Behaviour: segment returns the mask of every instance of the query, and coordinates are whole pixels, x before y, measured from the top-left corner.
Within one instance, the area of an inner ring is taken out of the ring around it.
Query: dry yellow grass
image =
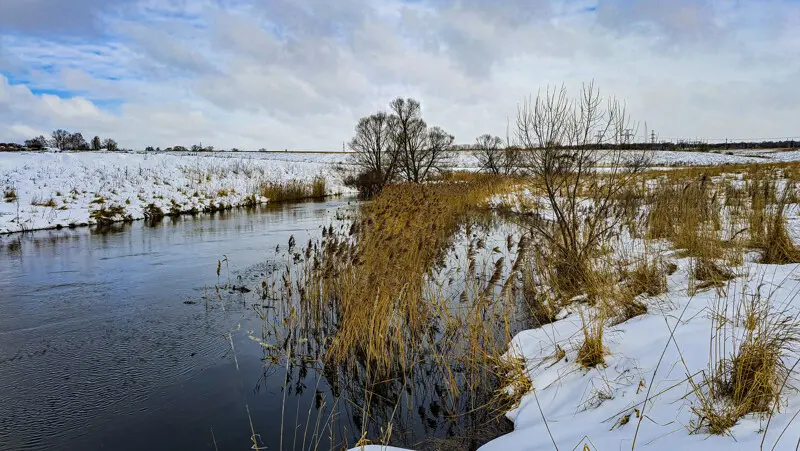
[[[746,414],[767,414],[778,408],[782,389],[786,385],[791,371],[784,362],[784,357],[795,348],[798,337],[798,325],[796,317],[771,303],[770,299],[763,299],[756,293],[745,295],[745,301],[735,301],[732,318],[725,314],[730,311],[729,301],[723,300],[716,307],[711,361],[709,370],[702,379],[702,383],[692,383],[697,402],[693,408],[695,415],[695,431],[703,431],[713,434],[725,434]],[[728,349],[724,345],[734,332],[732,327],[743,326],[744,334],[736,340],[733,352],[729,355],[719,355],[720,350]]]
[[[411,184],[389,186],[371,203],[364,206],[351,231],[358,234],[356,242],[346,241],[329,233],[324,244],[324,253],[317,258],[316,268],[307,283],[311,298],[336,300],[341,326],[329,349],[328,357],[334,361],[341,362],[354,355],[364,356],[375,363],[377,368],[390,369],[395,362],[409,361],[404,356],[406,343],[418,341],[428,326],[434,307],[426,298],[426,277],[449,244],[450,239],[472,212],[479,208],[490,195],[508,184],[506,180],[472,176],[465,180],[433,183],[425,185]]]
[[[277,182],[262,182],[258,189],[258,193],[262,196],[268,198],[271,203],[326,197],[326,181],[324,177],[319,176],[314,178],[311,183],[307,183],[297,180],[291,180],[285,183]]]
[[[584,340],[578,351],[576,360],[583,368],[592,368],[605,364],[605,357],[607,350],[603,342],[604,323],[605,319],[602,314],[597,315],[587,320],[581,313],[582,327]]]

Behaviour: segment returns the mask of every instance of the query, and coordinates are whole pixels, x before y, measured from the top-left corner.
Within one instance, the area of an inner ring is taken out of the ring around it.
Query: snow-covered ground
[[[209,207],[239,206],[251,202],[264,203],[269,200],[254,194],[262,182],[285,183],[293,179],[309,184],[317,175],[326,178],[328,194],[347,191],[335,169],[335,164],[343,161],[342,156],[333,154],[293,154],[295,158],[282,154],[211,154],[189,155],[90,152],[78,153],[26,153],[0,153],[0,233],[94,223],[92,213],[102,208],[123,211],[116,218],[142,219],[149,204],[168,212],[172,209],[183,211],[203,210]]]
[[[651,157],[650,164],[656,167],[724,165],[740,164],[785,162],[800,161],[800,150],[789,151],[770,149],[759,150],[750,149],[748,150],[734,150],[727,152],[666,151],[653,151],[648,153]],[[466,151],[462,151],[454,153],[450,163],[456,169],[473,169],[479,166],[478,160],[474,156],[472,152]],[[629,152],[635,156],[640,152]]]
[[[609,348],[605,367],[585,371],[573,362],[583,340],[580,316],[574,312],[562,320],[539,329],[522,332],[512,342],[510,352],[525,358],[534,389],[522,399],[520,406],[507,414],[515,425],[515,431],[483,446],[484,451],[553,449],[553,442],[561,449],[584,449],[597,450],[630,449],[635,437],[637,449],[658,450],[691,449],[719,450],[726,449],[759,450],[768,418],[764,416],[749,415],[740,420],[725,437],[695,430],[698,418],[692,409],[698,402],[689,379],[702,386],[702,374],[709,371],[710,344],[718,322],[714,321],[714,305],[721,297],[740,298],[759,294],[777,308],[790,307],[794,312],[800,306],[796,299],[800,293],[798,265],[762,265],[751,262],[739,269],[740,276],[723,291],[711,289],[691,295],[689,291],[689,259],[677,260],[678,270],[668,278],[669,293],[646,301],[650,313],[606,329],[605,345]],[[787,389],[780,411],[772,419],[764,441],[765,449],[794,449],[800,434],[800,424],[793,423],[793,415],[800,410],[800,395]],[[553,357],[557,345],[566,352],[566,357],[557,363]],[[772,448],[785,428],[786,430],[776,448]],[[790,366],[797,356],[786,356]],[[733,330],[733,337],[743,331],[738,327]]]
[[[3,191],[0,201],[0,233],[94,223],[90,213],[100,208],[122,207],[131,220],[143,218],[146,207],[151,204],[166,211],[174,208],[185,211],[202,210],[212,205],[237,206],[253,200],[248,198],[262,181],[286,182],[292,179],[307,182],[320,175],[326,177],[329,193],[346,191],[335,168],[348,165],[350,153],[260,152],[225,152],[188,154],[99,152],[61,153],[14,152],[0,154],[0,187]],[[731,154],[698,152],[660,151],[653,152],[652,166],[659,167],[800,161],[800,151],[742,150]],[[480,165],[471,151],[454,152],[448,164],[454,169],[478,170]],[[256,202],[267,202],[262,198],[256,198]],[[5,195],[13,192],[16,197]]]

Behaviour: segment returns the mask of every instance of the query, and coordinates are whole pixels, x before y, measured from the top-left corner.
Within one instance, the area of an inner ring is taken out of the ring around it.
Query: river
[[[488,385],[455,400],[447,390],[438,359],[424,357],[412,375],[375,384],[365,391],[365,381],[345,371],[322,366],[321,350],[305,338],[288,332],[278,308],[261,287],[263,282],[278,274],[301,255],[288,246],[292,236],[298,247],[334,224],[345,228],[356,201],[346,198],[325,201],[278,205],[176,218],[150,224],[142,221],[109,227],[50,230],[0,236],[0,449],[30,450],[251,449],[323,450],[354,446],[365,429],[370,439],[380,438],[394,445],[423,449],[441,449],[440,439],[457,439],[470,449],[508,430],[508,424],[497,421],[499,415],[473,411],[495,387]],[[485,252],[494,256],[509,232],[501,229]],[[466,383],[461,362],[453,362],[459,384]],[[422,357],[437,349],[433,344],[419,351]],[[472,234],[472,242],[489,233]],[[464,265],[454,264],[448,275]],[[269,342],[256,342],[269,334]],[[456,253],[466,255],[463,245]]]
[[[154,226],[139,221],[102,230],[85,228],[45,231],[0,236],[0,449],[250,449],[251,443],[250,418],[263,439],[279,436],[281,377],[260,378],[264,370],[259,347],[248,339],[245,329],[257,327],[257,319],[241,294],[225,291],[218,297],[214,285],[226,283],[229,266],[233,285],[239,277],[258,278],[259,268],[293,235],[299,241],[318,234],[320,228],[351,201],[346,199],[315,203],[299,203],[165,220]],[[216,268],[224,256],[220,279]]]

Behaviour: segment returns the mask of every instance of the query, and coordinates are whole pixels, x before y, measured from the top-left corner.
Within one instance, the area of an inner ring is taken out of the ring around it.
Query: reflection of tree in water
[[[428,279],[427,295],[433,307],[426,329],[408,347],[412,352],[392,360],[391,368],[376,369],[363,350],[355,349],[348,359],[337,363],[326,358],[326,353],[339,329],[336,299],[326,299],[326,305],[309,305],[308,263],[319,262],[332,248],[330,230],[321,242],[311,242],[299,251],[292,240],[284,251],[285,263],[269,267],[259,294],[264,303],[257,309],[263,320],[261,335],[252,339],[261,343],[265,364],[263,374],[256,384],[256,391],[266,387],[270,378],[282,377],[287,403],[294,402],[308,411],[296,410],[294,418],[284,418],[284,434],[304,436],[294,447],[305,449],[313,442],[318,449],[340,449],[366,443],[378,443],[423,449],[474,448],[509,430],[510,424],[502,415],[509,406],[502,406],[496,395],[498,380],[490,358],[504,354],[511,336],[523,328],[517,294],[514,262],[522,257],[518,240],[512,245],[511,233],[507,236],[498,232],[498,224],[490,223],[465,227],[453,240]],[[346,241],[337,242],[334,252],[345,253]],[[501,250],[494,244],[507,243]]]

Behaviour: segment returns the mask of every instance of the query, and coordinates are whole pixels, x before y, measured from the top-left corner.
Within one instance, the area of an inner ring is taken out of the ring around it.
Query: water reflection
[[[253,388],[256,393],[280,390],[283,410],[281,432],[292,437],[292,446],[278,438],[263,443],[273,448],[307,449],[293,437],[299,431],[321,449],[339,449],[372,442],[418,449],[472,449],[509,430],[510,426],[495,401],[497,378],[485,361],[469,353],[476,351],[466,343],[477,337],[487,342],[480,349],[505,348],[509,337],[528,325],[527,310],[516,293],[506,305],[476,307],[476,300],[488,291],[495,297],[506,296],[503,286],[489,284],[498,267],[503,280],[518,281],[512,271],[522,231],[489,217],[462,229],[453,241],[429,279],[430,293],[442,301],[441,311],[448,314],[431,316],[427,331],[404,361],[398,361],[389,374],[378,374],[357,351],[343,363],[335,364],[324,357],[340,327],[335,299],[321,308],[310,306],[303,290],[310,287],[301,283],[307,275],[303,271],[321,248],[330,247],[330,232],[326,231],[327,240],[310,242],[303,247],[290,245],[281,253],[283,262],[265,267],[266,276],[253,294],[255,311],[263,318],[260,331],[250,331],[250,337],[262,347],[263,372]],[[466,315],[480,315],[484,331],[470,330]],[[335,230],[347,230],[350,224],[337,224]],[[344,245],[332,246],[339,253]]]

